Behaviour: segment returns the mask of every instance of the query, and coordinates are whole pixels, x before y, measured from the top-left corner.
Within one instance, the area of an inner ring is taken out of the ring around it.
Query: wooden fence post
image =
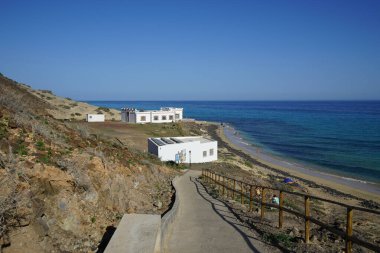
[[[249,206],[249,210],[252,211],[253,209],[253,187],[254,186],[250,185],[250,195]]]
[[[261,203],[261,219],[262,221],[264,217],[265,207],[265,188],[262,188],[262,192]]]
[[[283,224],[283,208],[282,210],[283,206],[283,193],[280,189],[279,198],[279,228],[282,228]]]
[[[346,230],[346,239],[345,237],[346,245],[346,253],[351,253],[352,251],[352,243],[351,238],[353,231],[353,209],[349,207],[347,207],[347,213]]]
[[[305,196],[305,229],[305,243],[309,243],[310,235],[310,219],[309,221],[310,213],[310,198],[309,196]]]

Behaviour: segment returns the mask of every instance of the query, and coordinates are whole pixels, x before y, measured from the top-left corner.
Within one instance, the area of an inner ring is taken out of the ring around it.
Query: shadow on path
[[[226,220],[227,217],[230,218],[232,217],[221,214],[223,213],[231,214],[235,217],[233,218],[239,220],[242,224],[244,221],[239,216],[241,215],[236,212],[234,208],[230,206],[223,201],[215,198],[211,196],[209,192],[202,182],[199,181],[198,178],[191,178],[190,176],[190,180],[196,185],[197,191],[202,198],[209,202],[216,213],[223,219],[230,224],[243,236],[244,240],[249,242],[248,245],[251,243],[248,238],[253,238],[248,236],[235,225],[237,225],[241,227],[245,227],[250,229],[254,229],[257,232],[262,236],[264,231],[259,230],[254,226],[246,226],[239,224]],[[282,246],[277,242],[269,243],[258,238],[254,238],[254,239],[259,241],[267,245],[273,246],[277,248],[283,252],[292,252]],[[227,207],[228,211],[218,209],[214,206],[218,206]],[[257,250],[253,252],[258,252]],[[218,204],[214,203],[217,202]],[[243,216],[248,217],[244,215]]]
[[[256,253],[261,253],[260,252],[252,243],[250,239],[256,239],[254,238],[249,236],[245,233],[239,227],[248,227],[238,223],[234,223],[226,218],[232,218],[231,216],[227,216],[221,213],[230,213],[223,210],[221,210],[217,208],[217,206],[224,207],[228,209],[229,209],[229,207],[223,203],[218,200],[214,199],[211,195],[208,194],[205,188],[202,183],[199,182],[196,178],[190,177],[191,182],[195,184],[198,194],[204,199],[211,204],[212,207],[215,213],[219,216],[226,222],[232,226],[242,237],[248,246],[252,251]],[[233,217],[234,220],[237,217]]]

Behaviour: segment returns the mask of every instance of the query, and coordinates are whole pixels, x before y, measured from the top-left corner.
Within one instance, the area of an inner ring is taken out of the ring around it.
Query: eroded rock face
[[[150,213],[158,213],[167,205],[170,198],[170,175],[159,172],[152,173],[152,168],[143,168],[132,171],[128,168],[110,163],[105,168],[100,158],[74,152],[71,156],[73,168],[63,169],[57,166],[36,164],[25,172],[29,179],[29,183],[21,183],[17,186],[23,188],[23,199],[31,198],[29,205],[25,204],[20,208],[31,224],[22,229],[34,234],[36,247],[49,251],[90,251],[97,247],[107,226],[116,226],[123,213],[145,212]],[[167,185],[167,196],[163,194],[166,190],[155,189],[156,185]],[[5,249],[5,252],[13,252],[13,241],[11,237],[11,246]],[[73,171],[74,166],[77,171]]]

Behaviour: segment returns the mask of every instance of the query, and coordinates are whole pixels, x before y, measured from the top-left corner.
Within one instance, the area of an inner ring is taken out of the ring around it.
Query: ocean
[[[203,101],[85,101],[93,105],[119,109],[123,107],[130,107],[142,109],[156,109],[169,106],[176,107],[184,107],[184,117],[202,120],[227,123],[236,129],[244,141],[268,154],[294,162],[300,163],[311,169],[375,183],[380,183],[380,101],[315,101],[311,102],[297,101]]]

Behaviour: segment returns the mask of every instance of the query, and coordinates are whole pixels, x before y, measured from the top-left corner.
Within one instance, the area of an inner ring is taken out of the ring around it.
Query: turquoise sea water
[[[258,146],[267,152],[281,157],[288,158],[302,163],[315,169],[324,170],[340,175],[373,182],[380,183],[380,101],[343,101],[293,102],[263,102],[241,101],[142,101],[85,101],[93,105],[119,109],[123,107],[131,107],[143,109],[155,109],[166,106],[183,107],[185,117],[194,119],[228,123],[238,130],[247,141],[253,145]]]

